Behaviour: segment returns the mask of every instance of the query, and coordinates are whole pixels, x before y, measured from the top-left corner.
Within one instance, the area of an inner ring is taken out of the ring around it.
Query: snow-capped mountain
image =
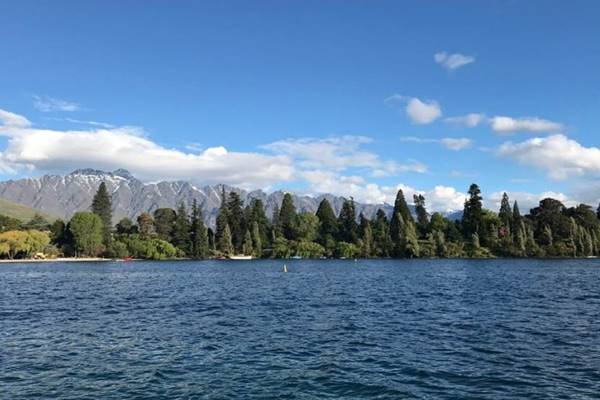
[[[67,175],[46,175],[36,178],[29,178],[0,182],[0,197],[37,209],[64,219],[69,219],[76,211],[89,210],[94,195],[101,182],[105,182],[109,191],[112,195],[113,211],[113,223],[124,217],[135,218],[144,211],[152,212],[158,208],[165,207],[176,208],[182,202],[188,207],[196,199],[209,226],[214,226],[221,200],[222,185],[205,186],[199,187],[184,181],[145,183],[132,176],[128,171],[120,169],[112,172],[108,172],[91,169],[79,169]],[[268,194],[261,190],[247,191],[235,187],[225,186],[225,192],[236,191],[245,203],[254,198],[260,198],[265,205],[267,214],[270,217],[276,204],[280,205],[285,193],[280,190]],[[335,212],[339,213],[344,201],[343,197],[327,194],[316,197],[293,195],[294,204],[299,211],[316,211],[321,200],[325,197],[330,201]],[[356,203],[357,214],[363,212],[368,218],[372,218],[380,207],[388,214],[393,208],[387,204],[376,205]]]

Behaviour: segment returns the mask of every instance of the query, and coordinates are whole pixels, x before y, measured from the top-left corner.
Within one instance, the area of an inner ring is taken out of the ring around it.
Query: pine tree
[[[352,198],[349,200],[344,200],[344,202],[338,218],[339,234],[339,240],[344,242],[351,243],[356,243],[358,238],[357,231],[358,233],[358,227],[356,221],[356,214],[354,202]]]
[[[371,258],[373,255],[373,250],[374,244],[373,233],[370,221],[361,213],[359,217],[360,221],[359,232],[360,230],[361,250],[361,256],[364,258]]]
[[[509,232],[511,227],[511,222],[513,215],[510,205],[508,196],[505,191],[502,196],[501,204],[500,209],[498,215],[502,223],[504,228]]]
[[[252,243],[254,252],[254,256],[259,258],[262,257],[262,240],[258,221],[254,221],[252,227]]]
[[[390,237],[388,220],[385,213],[382,209],[378,209],[372,229],[373,230],[374,246],[374,255],[378,257],[386,258],[391,256],[393,251],[393,244]]]
[[[297,215],[295,206],[294,205],[292,197],[289,193],[286,193],[283,198],[282,204],[280,209],[278,223],[280,227],[280,231],[287,240],[295,240],[295,231],[296,219]]]
[[[433,235],[435,242],[435,247],[436,255],[439,257],[443,258],[448,257],[448,250],[445,239],[444,233],[441,231],[433,231]]]
[[[244,237],[242,248],[242,253],[245,255],[251,255],[254,253],[252,239],[251,235],[249,231],[246,231]]]
[[[99,186],[97,191],[93,199],[91,208],[93,213],[99,216],[103,225],[103,245],[108,246],[111,240],[112,218],[112,211],[111,198],[108,192],[105,182],[102,182]]]
[[[473,233],[478,233],[478,239],[483,224],[482,203],[482,198],[480,195],[481,192],[477,184],[471,184],[468,192],[469,196],[465,203],[462,219],[462,225],[463,233],[466,238],[472,237]]]
[[[246,229],[244,218],[243,203],[239,195],[236,192],[230,191],[227,203],[228,217],[228,222],[231,232],[232,238],[232,242],[236,251],[241,251]]]
[[[403,237],[404,247],[403,252],[404,256],[410,258],[419,257],[420,250],[419,245],[418,239],[415,228],[414,223],[409,222],[404,224],[404,239]]]
[[[223,232],[217,243],[217,250],[221,252],[224,255],[232,255],[234,252],[231,235],[231,231],[228,224],[226,224],[223,230]]]
[[[424,236],[427,232],[429,223],[429,219],[428,214],[426,210],[425,203],[425,197],[421,194],[414,194],[413,198],[415,206],[415,210],[417,215],[417,227],[419,231],[421,236]]]
[[[223,240],[225,229],[228,224],[228,211],[226,199],[225,188],[226,187],[222,186],[221,203],[217,217],[216,222],[216,228],[214,242],[216,243],[216,247],[219,251],[219,245]],[[231,237],[231,230],[229,234]],[[228,239],[231,241],[231,238]]]
[[[191,238],[191,256],[195,259],[203,259],[207,257],[209,252],[208,232],[204,223],[201,211],[197,204],[196,198],[194,199],[192,204],[191,225],[190,240]]]
[[[391,221],[395,224],[390,223],[390,236],[393,247],[392,250],[392,255],[395,257],[405,257],[405,243],[406,226],[407,224],[401,214],[397,212]]]
[[[168,208],[159,208],[154,211],[153,215],[154,223],[154,228],[157,235],[159,239],[164,240],[170,242],[172,241],[172,235],[177,214],[174,209]]]
[[[514,204],[513,205],[513,213],[512,218],[513,222],[517,225],[521,222],[522,218],[517,201],[515,200]]]
[[[318,208],[316,214],[320,222],[318,242],[320,244],[324,247],[329,254],[332,254],[335,248],[335,239],[338,235],[338,221],[329,201],[327,199],[323,199],[320,203]]]
[[[189,255],[191,250],[190,245],[190,223],[186,209],[184,204],[180,203],[176,213],[176,217],[172,233],[172,244],[177,248],[187,255]]]
[[[264,205],[261,199],[253,199],[249,207],[250,208],[246,223],[248,227],[254,230],[254,222],[256,222],[258,226],[260,236],[261,244],[267,245],[269,241],[270,222],[266,215]]]

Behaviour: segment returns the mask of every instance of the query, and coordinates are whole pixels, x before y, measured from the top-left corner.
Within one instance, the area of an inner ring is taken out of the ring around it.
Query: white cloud
[[[455,125],[460,126],[471,128],[476,127],[483,123],[487,122],[487,119],[484,113],[471,113],[463,116],[452,117],[446,118],[445,117],[444,122]]]
[[[562,134],[538,138],[533,138],[520,143],[506,142],[499,147],[497,153],[501,156],[513,159],[522,164],[531,166],[544,171],[550,178],[559,180],[574,176],[578,176],[592,174],[596,175],[600,174],[600,149],[596,147],[585,147]]]
[[[531,117],[513,118],[505,116],[496,116],[490,119],[491,127],[493,131],[499,134],[511,134],[517,132],[542,133],[556,133],[564,130],[564,126],[560,123],[554,122],[536,117]]]
[[[441,116],[442,114],[440,107],[438,103],[434,101],[424,102],[417,98],[411,98],[408,102],[406,108],[406,113],[410,119],[414,124],[427,124],[431,123]]]
[[[33,103],[34,107],[40,111],[45,112],[54,112],[58,111],[63,112],[70,112],[79,111],[81,108],[79,104],[72,102],[51,97],[47,96],[41,96],[33,95]]]
[[[519,192],[505,190],[492,193],[484,199],[485,203],[485,207],[495,211],[499,210],[503,193],[506,192],[509,197],[511,206],[511,208],[515,200],[517,201],[521,214],[527,214],[531,208],[537,207],[539,205],[539,201],[548,198],[552,198],[561,201],[565,206],[569,207],[577,205],[579,203],[562,192],[547,191],[539,193]]]
[[[440,105],[434,100],[423,101],[415,97],[403,96],[399,94],[395,94],[383,100],[386,104],[393,105],[399,103],[405,105],[404,111],[413,124],[430,124],[440,117],[442,113]]]
[[[0,125],[0,128],[4,127],[9,128],[20,128],[27,127],[31,125],[30,121],[25,118],[25,117],[0,109],[0,122],[2,122],[2,125]]]
[[[446,52],[439,52],[434,54],[434,61],[449,70],[454,70],[471,63],[475,62],[475,57],[471,56],[466,56],[459,53],[449,54]]]
[[[371,143],[372,139],[368,137],[347,135],[322,139],[318,138],[293,138],[281,140],[262,147],[275,153],[284,154],[292,158],[300,169],[309,170],[319,170],[341,172],[351,168],[356,169],[368,169],[373,176],[381,177],[406,172],[416,172],[421,173],[426,172],[427,166],[415,160],[409,160],[405,163],[401,163],[391,160],[383,160],[376,154],[362,148],[363,145]]]
[[[411,136],[405,136],[400,138],[401,141],[406,142],[420,143],[422,144],[433,143],[440,144],[444,146],[450,150],[459,151],[471,147],[473,143],[472,139],[466,138],[446,138],[438,139],[426,138],[422,138]]]
[[[124,127],[108,129],[78,130],[63,131],[42,129],[34,129],[25,124],[26,119],[6,112],[0,112],[0,118],[4,123],[0,128],[0,135],[8,136],[8,145],[0,157],[0,161],[12,169],[28,169],[65,172],[82,166],[107,170],[122,168],[128,169],[142,180],[153,180],[166,179],[171,180],[188,179],[204,183],[225,183],[249,188],[266,187],[275,183],[291,180],[294,168],[289,157],[280,155],[270,155],[248,152],[231,152],[223,147],[209,148],[199,153],[188,153],[163,147],[143,136],[140,128]]]

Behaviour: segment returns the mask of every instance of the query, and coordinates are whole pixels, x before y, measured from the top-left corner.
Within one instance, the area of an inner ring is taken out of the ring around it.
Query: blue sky
[[[593,1],[489,1],[221,1],[217,2],[115,1],[20,1],[4,2],[0,19],[0,125],[0,179],[66,172],[77,167],[126,168],[144,180],[188,179],[198,183],[230,183],[248,188],[289,189],[304,193],[334,192],[370,202],[391,201],[398,187],[425,193],[431,208],[445,210],[460,208],[467,185],[475,181],[482,187],[488,206],[493,207],[504,189],[527,206],[549,193],[569,203],[580,201],[599,202],[600,151],[598,142],[600,99],[600,3]]]

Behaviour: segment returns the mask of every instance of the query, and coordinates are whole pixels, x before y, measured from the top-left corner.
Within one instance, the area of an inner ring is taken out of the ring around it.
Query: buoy
[[[288,272],[287,266],[285,264],[283,267],[283,272],[286,273]]]

